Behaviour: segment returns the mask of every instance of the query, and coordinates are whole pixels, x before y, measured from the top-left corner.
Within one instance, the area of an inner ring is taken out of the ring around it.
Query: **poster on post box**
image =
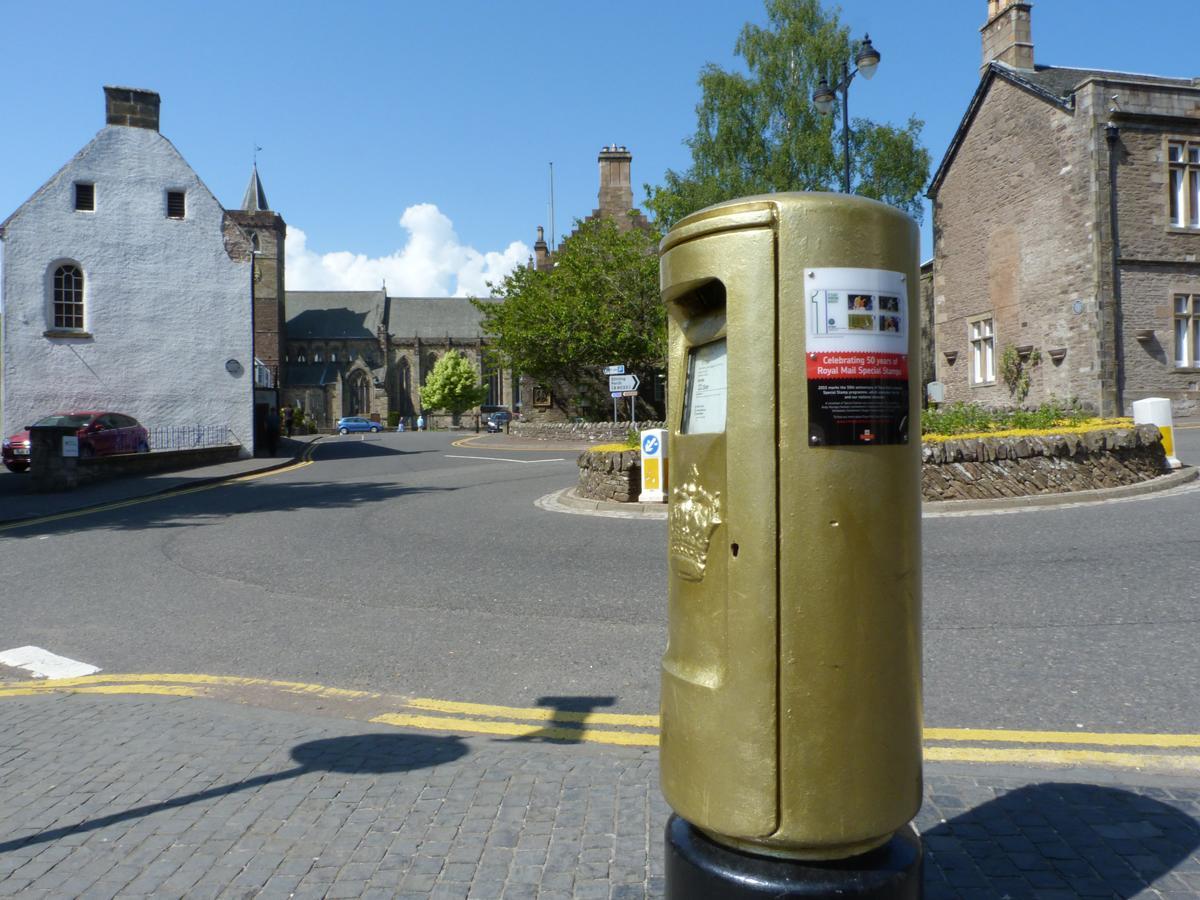
[[[810,446],[883,445],[908,443],[909,382],[908,377],[908,331],[910,326],[905,277],[902,273],[874,269],[818,268],[805,270],[807,312],[806,358]]]

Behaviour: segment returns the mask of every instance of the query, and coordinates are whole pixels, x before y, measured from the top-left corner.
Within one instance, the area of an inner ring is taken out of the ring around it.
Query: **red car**
[[[37,421],[36,426],[65,426],[77,428],[80,456],[84,457],[150,451],[148,431],[132,417],[120,413],[100,411],[81,411],[52,414]],[[12,472],[25,472],[30,466],[30,436],[27,428],[5,439],[0,450],[4,465]]]

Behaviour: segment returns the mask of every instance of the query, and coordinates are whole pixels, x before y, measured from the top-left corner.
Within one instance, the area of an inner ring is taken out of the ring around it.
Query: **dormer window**
[[[76,211],[95,211],[95,183],[77,182],[74,185],[74,207]]]
[[[166,214],[168,218],[177,219],[184,219],[186,211],[186,193],[183,191],[168,191],[166,197]]]

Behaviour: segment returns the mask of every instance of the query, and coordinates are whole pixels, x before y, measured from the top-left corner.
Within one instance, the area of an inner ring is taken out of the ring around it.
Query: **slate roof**
[[[255,164],[254,164],[250,181],[245,192],[242,204],[242,210],[251,212],[270,211],[269,205]]]
[[[375,339],[380,324],[387,325],[387,298],[382,290],[353,292],[335,291],[286,291],[285,296],[286,333],[290,339]]]
[[[993,60],[984,73],[953,138],[926,192],[926,196],[933,198],[994,79],[999,77],[1065,110],[1073,110],[1075,104],[1074,93],[1084,81],[1095,80],[1115,81],[1171,88],[1200,88],[1200,79],[1146,75],[1098,69],[1087,69],[1038,65],[1032,71],[1014,68]]]
[[[323,386],[337,381],[337,364],[323,363],[289,363],[285,365],[284,382],[288,387],[313,386]]]
[[[447,337],[466,339],[484,336],[481,324],[482,316],[467,298],[409,298],[391,297],[389,301],[390,307],[389,334],[397,338],[443,339]]]

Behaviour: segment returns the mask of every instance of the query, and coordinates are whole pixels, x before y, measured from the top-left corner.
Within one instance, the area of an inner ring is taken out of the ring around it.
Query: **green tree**
[[[665,354],[666,320],[658,285],[657,235],[640,228],[621,229],[610,218],[577,222],[575,231],[559,246],[551,272],[521,267],[490,288],[499,302],[472,300],[482,314],[484,331],[493,337],[493,353],[499,363],[548,387],[561,380],[598,394],[597,367],[620,362],[639,372],[661,365]]]
[[[783,191],[841,190],[843,169],[841,103],[832,117],[821,116],[810,99],[819,80],[826,79],[835,86],[841,79],[844,64],[852,66],[856,48],[835,12],[826,11],[819,0],[766,0],[767,27],[746,23],[735,45],[735,53],[744,59],[748,73],[729,72],[709,63],[698,77],[703,97],[697,106],[697,131],[684,142],[691,148],[692,166],[685,172],[666,171],[662,186],[646,186],[649,206],[659,227],[666,230],[682,217],[705,206],[741,196]],[[918,142],[924,123],[912,116],[902,129],[855,118],[851,134],[852,191],[902,208],[919,221],[923,216],[920,194],[928,178],[931,156]],[[862,90],[862,79],[856,79],[855,87]]]
[[[456,415],[481,403],[487,396],[487,387],[481,383],[479,374],[468,360],[455,350],[451,350],[437,360],[424,385],[419,392],[422,406],[427,409],[444,409]]]

